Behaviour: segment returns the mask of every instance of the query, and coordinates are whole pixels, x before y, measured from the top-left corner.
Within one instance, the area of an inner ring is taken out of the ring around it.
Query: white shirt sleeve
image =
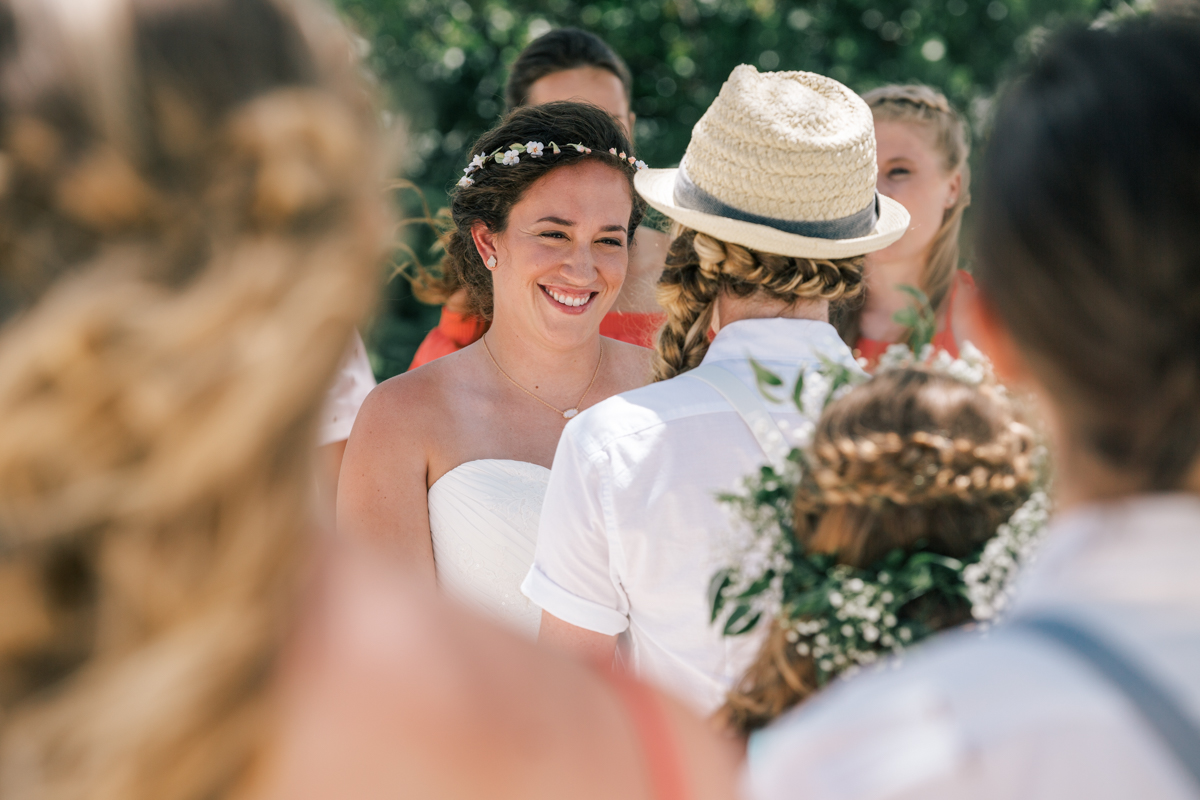
[[[318,447],[348,439],[358,412],[363,402],[376,384],[363,342],[359,334],[355,331],[328,393],[321,413],[318,437]]]
[[[586,454],[572,433],[579,429],[574,421],[568,424],[558,446],[541,515],[534,563],[521,587],[523,593],[544,610],[567,623],[606,635],[617,635],[628,627],[628,602],[614,567],[609,536],[610,504],[607,494],[612,483],[605,479],[607,456],[603,452]]]

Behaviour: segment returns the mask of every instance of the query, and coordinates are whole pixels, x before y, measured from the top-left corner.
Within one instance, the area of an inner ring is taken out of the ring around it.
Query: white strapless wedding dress
[[[464,463],[443,475],[428,490],[428,508],[437,577],[442,590],[477,610],[535,639],[540,625],[541,610],[520,592],[520,586],[533,563],[540,514],[551,471],[533,463],[495,459],[484,459]]]

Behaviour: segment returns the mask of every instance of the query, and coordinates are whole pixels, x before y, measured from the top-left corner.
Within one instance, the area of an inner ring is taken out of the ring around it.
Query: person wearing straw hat
[[[855,359],[828,321],[830,303],[856,296],[862,290],[862,256],[898,240],[909,224],[903,206],[877,193],[873,118],[864,101],[838,81],[806,72],[762,73],[745,64],[736,68],[696,127],[679,168],[641,171],[635,184],[648,203],[675,221],[677,230],[657,292],[668,319],[658,337],[655,371],[657,383],[602,401],[567,424],[555,454],[533,565],[521,588],[544,611],[540,639],[608,663],[623,636],[622,654],[636,672],[673,690],[704,714],[714,711],[759,648],[753,635],[730,640],[710,623],[706,592],[729,521],[716,498],[764,463],[780,463],[792,445],[786,430],[806,423],[790,404],[767,406],[757,391],[750,357],[790,382],[825,358],[852,366]]]

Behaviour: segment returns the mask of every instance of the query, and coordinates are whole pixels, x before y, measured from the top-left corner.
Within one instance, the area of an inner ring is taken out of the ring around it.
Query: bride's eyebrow
[[[576,223],[562,218],[551,216],[547,216],[538,220],[533,224],[538,224],[544,222],[548,222],[567,227],[573,227]],[[626,232],[626,227],[614,224],[602,227],[600,232]]]

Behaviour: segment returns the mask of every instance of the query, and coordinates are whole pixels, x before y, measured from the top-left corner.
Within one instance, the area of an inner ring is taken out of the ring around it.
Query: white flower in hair
[[[513,165],[519,163],[519,153],[515,150],[508,150],[503,154],[502,165]]]
[[[469,173],[481,168],[485,165],[486,159],[486,154],[479,154],[472,159],[465,171]]]
[[[648,168],[647,164],[643,161],[637,160],[634,165],[637,170],[640,171],[644,170]]]
[[[475,181],[471,178],[467,176],[463,176],[457,183],[457,186],[465,188],[473,185]]]
[[[531,141],[526,144],[526,152],[532,157],[538,157],[543,155],[544,145],[540,142],[535,142]]]

